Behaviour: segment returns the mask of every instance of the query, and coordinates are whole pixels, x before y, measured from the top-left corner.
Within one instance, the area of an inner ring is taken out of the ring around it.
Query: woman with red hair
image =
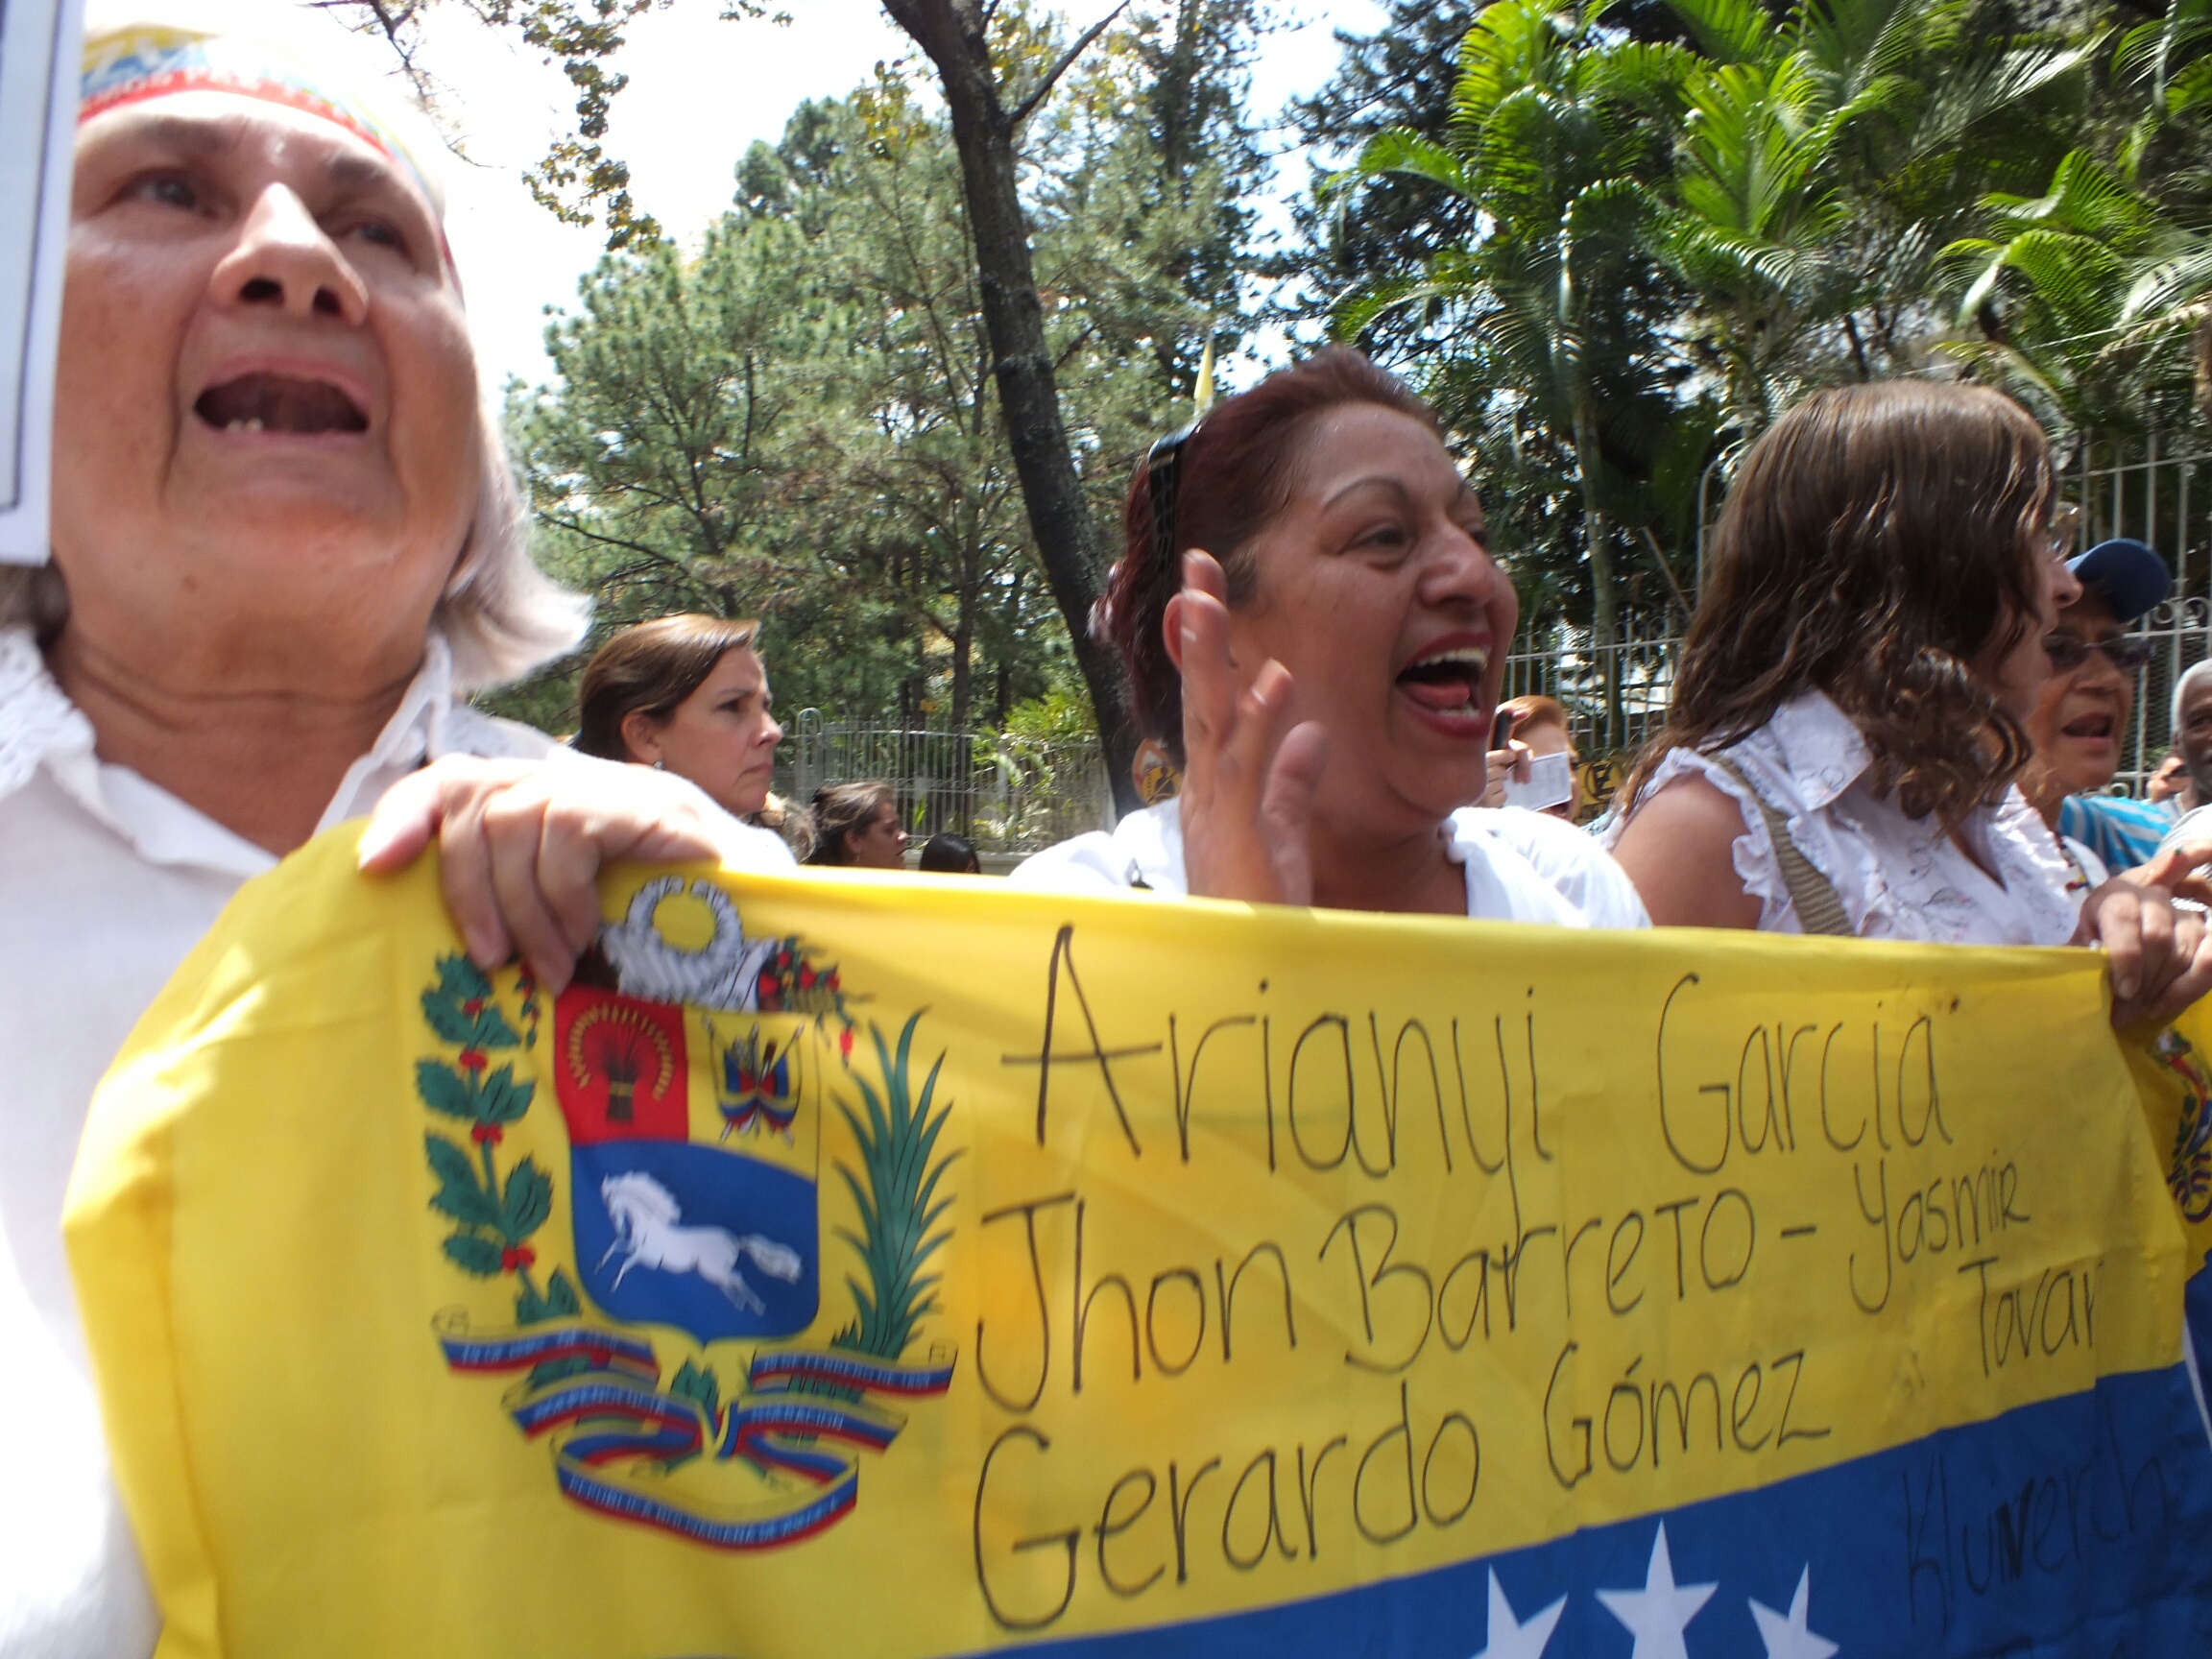
[[[1402,383],[1341,347],[1274,374],[1153,447],[1126,497],[1124,550],[1098,620],[1125,658],[1140,722],[1180,772],[1179,797],[1032,857],[1013,875],[1016,884],[1049,889],[1147,888],[1169,893],[1359,910],[1451,914],[1575,926],[1643,926],[1643,905],[1610,858],[1568,825],[1523,809],[1475,810],[1487,781],[1488,739],[1518,606],[1512,588],[1488,552],[1480,502],[1443,444],[1435,415]]]

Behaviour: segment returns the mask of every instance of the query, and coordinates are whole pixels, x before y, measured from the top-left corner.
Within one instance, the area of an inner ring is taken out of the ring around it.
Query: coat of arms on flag
[[[946,1157],[935,1151],[950,1107],[936,1101],[934,1067],[916,1091],[910,1070],[919,1013],[890,1041],[872,1027],[873,1064],[853,1065],[854,1025],[834,966],[816,961],[799,938],[747,940],[730,896],[711,882],[668,877],[647,883],[600,941],[615,985],[574,984],[550,1000],[523,974],[504,990],[459,954],[441,957],[421,1007],[445,1050],[417,1062],[418,1093],[434,1117],[425,1145],[449,1263],[475,1280],[514,1281],[513,1326],[486,1328],[458,1309],[440,1317],[439,1336],[452,1370],[524,1374],[504,1404],[524,1433],[550,1438],[560,1489],[584,1505],[728,1549],[787,1543],[832,1524],[856,1502],[857,1465],[848,1449],[886,1450],[904,1421],[876,1398],[942,1394],[951,1376],[950,1350],[908,1358],[933,1300],[921,1263],[947,1240]],[[853,1280],[853,1315],[823,1343],[795,1342],[821,1319],[821,1116],[829,1104],[850,1123],[862,1167],[837,1169],[860,1202],[859,1252],[868,1286]],[[508,1135],[525,1120],[559,1128],[567,1149],[565,1205],[537,1149],[506,1156]]]

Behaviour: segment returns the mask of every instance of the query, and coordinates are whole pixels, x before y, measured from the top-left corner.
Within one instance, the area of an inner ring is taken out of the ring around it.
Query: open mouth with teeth
[[[1396,678],[1399,690],[1422,711],[1445,721],[1475,721],[1479,714],[1479,706],[1490,654],[1479,647],[1458,646],[1432,651],[1415,660]]]
[[[2110,712],[2098,712],[2083,715],[2066,724],[2062,729],[2063,734],[2070,738],[2087,741],[2109,741],[2115,736],[2117,721]]]
[[[194,403],[195,414],[210,426],[223,431],[274,432],[301,435],[358,434],[368,430],[368,416],[348,393],[328,382],[269,373],[251,373],[207,389]]]

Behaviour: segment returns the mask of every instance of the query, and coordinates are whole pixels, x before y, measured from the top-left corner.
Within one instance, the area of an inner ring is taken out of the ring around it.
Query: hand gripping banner
[[[1626,935],[1120,898],[1055,900],[973,884],[613,872],[599,942],[561,995],[462,955],[427,865],[388,883],[359,878],[341,832],[250,885],[141,1024],[96,1100],[66,1224],[124,1493],[167,1619],[164,1655],[1404,1655],[1407,1659],[2176,1653],[2212,1650],[2212,1444],[2184,1332],[2212,1230],[2211,1074],[2193,1022],[2138,1050],[2112,1037],[2093,952],[1954,950],[1690,931]]]

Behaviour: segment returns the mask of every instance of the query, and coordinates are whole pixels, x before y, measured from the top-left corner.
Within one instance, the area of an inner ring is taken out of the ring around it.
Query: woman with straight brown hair
[[[759,623],[685,613],[638,624],[613,637],[593,656],[583,674],[575,748],[584,754],[672,771],[695,783],[725,810],[742,819],[761,813],[769,803],[774,753],[783,732],[771,713],[772,698],[763,662],[757,650]]]
[[[907,837],[899,817],[895,791],[887,781],[870,781],[826,785],[817,790],[799,826],[800,860],[808,865],[902,870]]]
[[[2017,403],[1984,388],[1930,381],[1899,381],[1824,390],[1791,410],[1750,448],[1729,494],[1666,726],[1638,761],[1611,844],[1656,923],[1973,944],[2103,944],[2112,955],[2116,1023],[2176,1011],[2212,987],[2212,952],[2200,919],[2175,911],[2157,881],[2176,881],[2187,865],[2152,866],[2149,879],[2080,890],[2057,845],[2012,782],[2032,753],[2024,723],[2052,669],[2042,642],[2080,588],[2062,562],[2073,534],[2042,431]]]

